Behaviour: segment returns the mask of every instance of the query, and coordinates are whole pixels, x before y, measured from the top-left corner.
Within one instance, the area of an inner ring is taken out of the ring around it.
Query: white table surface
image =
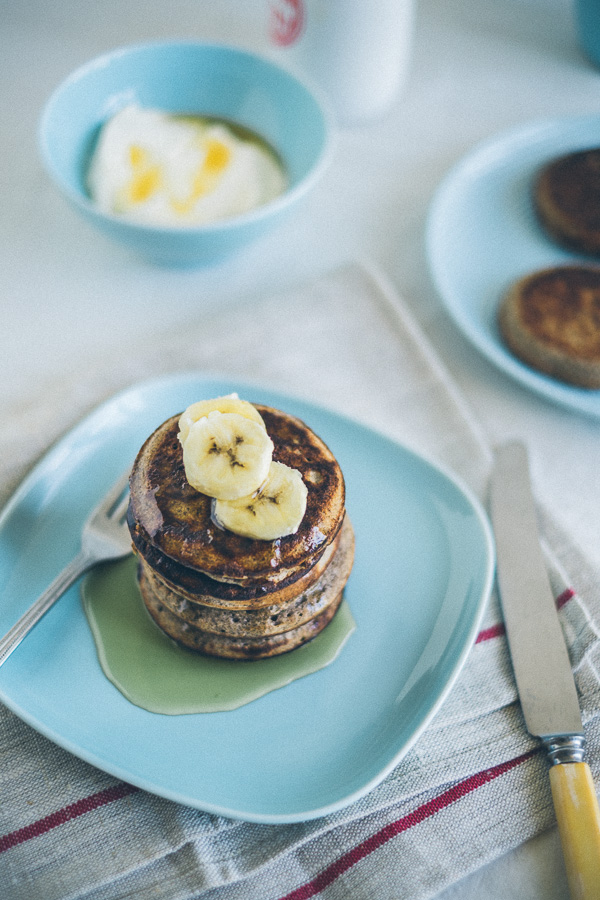
[[[422,324],[480,420],[491,442],[514,436],[525,438],[530,448],[535,489],[592,560],[600,561],[598,530],[600,502],[600,423],[553,405],[511,381],[473,350],[448,319],[433,289],[426,266],[422,231],[431,197],[444,173],[479,140],[534,119],[600,111],[600,74],[579,53],[568,0],[418,0],[413,62],[407,88],[387,115],[362,126],[340,130],[333,165],[309,199],[284,226],[229,262],[209,269],[171,270],[151,267],[100,237],[81,222],[49,183],[39,160],[36,141],[37,121],[45,99],[60,80],[85,60],[114,46],[145,39],[186,37],[221,40],[264,50],[265,6],[262,0],[205,1],[107,0],[94,4],[71,0],[28,0],[24,3],[4,3],[0,17],[0,172],[0,407],[28,403],[51,382],[108,352],[127,351],[128,341],[159,335],[167,314],[171,327],[184,326],[199,310],[259,295],[307,280],[350,259],[368,259],[385,272]],[[555,900],[568,896],[556,832],[552,831],[446,891],[442,898]]]

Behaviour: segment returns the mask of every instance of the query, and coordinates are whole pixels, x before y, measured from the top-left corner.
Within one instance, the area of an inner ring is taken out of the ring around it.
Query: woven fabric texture
[[[331,816],[293,825],[263,825],[226,820],[150,795],[89,766],[31,729],[5,707],[0,706],[0,893],[4,900],[118,900],[153,897],[157,900],[307,900],[313,896],[331,900],[422,900],[547,828],[554,822],[545,758],[524,727],[513,680],[498,602],[494,593],[487,608],[482,628],[461,675],[434,720],[397,767],[363,799]],[[485,502],[492,453],[476,422],[402,302],[377,274],[355,264],[285,294],[227,308],[227,315],[202,315],[182,334],[166,333],[159,344],[132,347],[127,359],[99,359],[15,409],[3,405],[0,444],[0,501],[4,501],[43,451],[93,407],[119,389],[153,375],[192,369],[251,379],[338,410],[388,434],[456,473]],[[600,575],[568,540],[548,513],[540,511],[551,579],[579,690],[594,778],[600,779]],[[262,340],[267,322],[269,341]]]

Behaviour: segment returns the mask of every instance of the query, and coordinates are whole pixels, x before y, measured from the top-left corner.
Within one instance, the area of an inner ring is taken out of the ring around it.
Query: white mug
[[[280,52],[282,59],[303,71],[327,92],[341,124],[353,124],[386,112],[400,94],[408,75],[413,35],[414,0],[378,0],[377,4],[365,0],[268,0],[268,35],[270,46]]]

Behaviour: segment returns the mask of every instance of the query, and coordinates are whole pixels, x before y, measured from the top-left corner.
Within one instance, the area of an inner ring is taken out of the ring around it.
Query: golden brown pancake
[[[600,389],[600,267],[582,266],[561,266],[533,273],[516,282],[504,298],[499,308],[498,321],[502,337],[510,350],[525,363],[540,371],[564,382],[588,389]]]
[[[237,535],[218,526],[211,517],[212,499],[194,490],[186,479],[181,445],[177,438],[179,416],[174,416],[161,425],[145,442],[135,462],[130,482],[131,500],[130,518],[139,540],[145,541],[171,561],[218,580],[243,585],[269,582],[278,583],[302,574],[313,565],[336,535],[344,517],[345,489],[341,470],[329,448],[301,421],[280,411],[257,405],[274,445],[273,459],[300,471],[308,488],[306,512],[297,533],[272,541],[257,541]]]
[[[234,637],[207,632],[183,622],[169,610],[151,593],[144,590],[143,580],[141,586],[146,607],[157,625],[176,642],[189,649],[208,655],[232,659],[251,660],[266,658],[290,651],[316,637],[332,619],[343,598],[343,592],[339,593],[330,605],[314,618],[303,624],[287,632],[256,637]]]
[[[600,148],[593,148],[568,154],[549,162],[542,168],[534,185],[534,204],[541,224],[554,240],[567,247],[587,254],[600,255]]]
[[[139,581],[143,600],[148,610],[159,626],[174,640],[192,649],[215,653],[218,647],[219,655],[240,658],[268,656],[292,649],[307,639],[307,635],[313,637],[328,623],[339,605],[343,589],[351,571],[354,555],[354,534],[347,519],[341,531],[340,540],[331,560],[318,579],[307,588],[296,595],[257,609],[218,609],[184,598],[169,586],[141,559]]]
[[[225,610],[246,609],[257,609],[276,603],[282,603],[307,588],[320,577],[336,550],[344,527],[343,523],[334,539],[307,572],[296,573],[293,578],[278,582],[266,582],[262,584],[235,584],[214,580],[203,574],[178,564],[174,565],[162,554],[158,553],[146,542],[141,542],[134,528],[133,548],[136,552],[168,588],[175,590],[179,596],[193,602]]]

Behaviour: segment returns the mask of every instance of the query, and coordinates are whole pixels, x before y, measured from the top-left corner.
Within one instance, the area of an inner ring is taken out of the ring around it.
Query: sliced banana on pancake
[[[185,441],[194,422],[206,416],[211,412],[216,411],[223,413],[236,413],[256,422],[264,428],[264,422],[260,414],[254,405],[247,401],[241,400],[236,393],[211,399],[199,401],[189,405],[179,418],[179,439],[182,445]]]
[[[263,425],[239,413],[214,410],[191,423],[183,443],[183,460],[187,480],[195,490],[220,500],[233,500],[250,495],[259,489],[268,476],[274,446]]]
[[[271,462],[266,480],[258,490],[249,496],[233,500],[214,500],[213,513],[216,522],[226,529],[244,537],[270,541],[296,532],[305,514],[307,499],[307,488],[299,471],[278,462]]]

